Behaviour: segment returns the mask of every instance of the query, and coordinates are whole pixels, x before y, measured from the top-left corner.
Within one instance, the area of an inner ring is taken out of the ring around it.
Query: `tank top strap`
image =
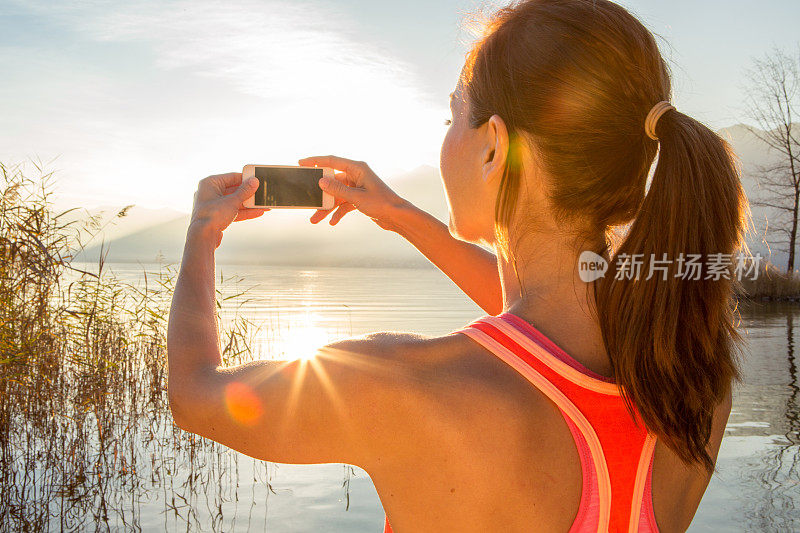
[[[540,372],[542,363],[536,363],[537,359],[521,347],[509,339],[507,335],[488,324],[485,319],[490,317],[483,317],[452,333],[463,333],[498,357],[519,373],[544,394],[574,423],[586,440],[595,470],[599,504],[597,526],[597,533],[609,531],[611,505],[611,482],[603,450],[595,430],[581,411],[557,386]]]
[[[454,332],[466,335],[513,368],[554,403],[581,434],[590,453],[592,472],[596,487],[595,503],[597,520],[591,520],[592,531],[637,531],[641,523],[652,523],[652,502],[649,494],[653,452],[656,438],[644,425],[636,409],[631,417],[622,398],[623,389],[610,379],[591,372],[569,356],[532,326],[513,315],[505,313],[495,316],[483,316],[472,321]],[[640,531],[653,531],[646,528]]]
[[[518,323],[523,321],[514,315],[505,313],[497,316],[484,316],[472,321],[463,328],[477,328],[501,342],[505,339],[522,348],[524,360],[536,367],[543,365],[547,368],[545,374],[554,373],[581,388],[606,395],[615,396],[621,396],[620,387],[609,378],[593,373],[584,367],[537,330],[530,324],[523,330]],[[561,357],[554,355],[558,353]]]

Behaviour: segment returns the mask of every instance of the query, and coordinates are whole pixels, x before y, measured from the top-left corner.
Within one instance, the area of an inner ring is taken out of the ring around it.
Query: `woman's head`
[[[720,401],[739,372],[732,353],[736,333],[731,320],[731,279],[690,281],[679,277],[678,257],[684,254],[732,254],[741,242],[746,203],[731,147],[705,126],[676,110],[668,110],[656,124],[657,141],[646,136],[645,119],[655,103],[670,99],[670,74],[651,33],[625,9],[607,0],[529,0],[515,2],[494,14],[483,37],[472,47],[453,96],[453,120],[442,147],[441,171],[451,210],[450,232],[467,240],[489,242],[503,255],[514,257],[520,241],[533,232],[566,231],[583,237],[599,253],[609,255],[610,229],[631,223],[617,254],[642,254],[644,273],[654,260],[672,260],[666,275],[634,280],[616,276],[620,263],[612,261],[608,274],[594,285],[597,313],[609,357],[626,399],[636,405],[648,425],[685,460],[712,466],[704,447],[710,433],[711,405]],[[648,192],[645,185],[656,153],[660,158]]]
[[[657,150],[657,143],[645,136],[644,120],[653,103],[669,99],[671,80],[651,33],[623,8],[610,2],[553,0],[518,2],[494,14],[483,37],[470,52],[454,93],[452,123],[442,147],[442,175],[451,205],[451,228],[468,241],[486,234],[486,205],[491,209],[491,244],[513,248],[515,239],[530,229],[529,208],[548,211],[562,226],[576,226],[585,231],[599,230],[631,220],[643,198],[648,171]],[[471,209],[471,203],[489,199],[479,205],[484,209]],[[540,198],[547,205],[535,205]],[[523,173],[523,161],[529,165]]]
[[[451,120],[441,148],[440,168],[450,211],[449,228],[451,233],[467,241],[493,244],[494,212],[488,207],[494,205],[499,183],[498,176],[505,172],[508,135],[503,121],[497,114],[477,127],[473,127],[469,118],[468,103],[465,99],[463,84],[460,80],[450,98]]]

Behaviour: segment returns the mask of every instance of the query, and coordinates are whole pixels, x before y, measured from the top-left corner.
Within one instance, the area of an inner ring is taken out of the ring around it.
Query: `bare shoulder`
[[[495,411],[502,410],[510,415],[516,415],[520,408],[520,402],[534,399],[546,407],[546,398],[530,387],[529,383],[512,368],[466,335],[455,332],[435,337],[403,332],[380,332],[367,335],[362,340],[356,339],[345,341],[360,344],[361,349],[369,351],[381,360],[381,364],[402,371],[407,380],[404,384],[431,413],[430,404],[441,414],[460,414],[462,422],[469,422],[466,418],[480,415],[479,404]]]
[[[332,342],[320,350],[325,353],[335,354],[338,359],[347,358],[357,359],[359,367],[367,374],[372,374],[378,379],[385,379],[406,385],[405,380],[413,380],[424,368],[437,353],[433,347],[441,344],[437,338],[410,332],[396,331],[379,331]]]
[[[332,342],[320,351],[346,364],[353,363],[362,371],[358,373],[388,393],[402,392],[402,397],[421,400],[427,395],[435,393],[451,380],[458,379],[465,347],[463,336],[448,334],[436,337],[401,331],[381,331]]]
[[[436,338],[412,332],[398,331],[379,331],[331,342],[325,348],[344,349],[385,359],[390,359],[398,356],[402,353],[423,350]]]
[[[358,465],[369,471],[391,465],[395,471],[417,458],[427,442],[434,443],[444,427],[464,427],[464,419],[453,416],[469,412],[468,405],[477,392],[470,382],[469,366],[458,361],[465,345],[459,334],[433,337],[403,332],[379,332],[333,342],[321,347],[313,357],[282,360],[261,360],[230,367],[220,368],[195,376],[187,388],[192,394],[173,395],[170,399],[176,422],[184,429],[211,439],[254,457],[275,462],[303,464],[339,462]]]
[[[341,341],[351,350],[368,352],[382,368],[392,369],[388,390],[408,400],[411,407],[417,411],[411,415],[417,442],[427,436],[420,433],[428,425],[419,423],[421,417],[431,421],[429,438],[441,439],[440,428],[454,424],[464,427],[473,427],[477,424],[483,424],[488,412],[494,419],[502,414],[510,431],[514,425],[507,421],[519,419],[520,406],[525,403],[527,412],[540,408],[547,410],[548,399],[532,389],[527,381],[514,370],[466,335],[453,332],[436,337],[404,332],[375,332],[360,338]]]
[[[434,441],[442,438],[441,432],[444,427],[467,427],[491,408],[496,415],[498,409],[518,410],[513,397],[514,384],[520,381],[515,372],[492,357],[465,335],[450,333],[435,337],[406,332],[384,331],[346,339],[329,344],[325,349],[335,351],[341,357],[356,357],[365,377],[371,383],[361,390],[369,395],[374,406],[383,406],[377,415],[392,422],[385,425],[377,424],[374,429],[384,428],[389,434],[383,442],[391,441],[393,451],[398,458],[417,454],[427,439]]]
[[[400,331],[379,331],[326,344],[325,350],[330,350],[357,354],[372,359],[376,364],[401,371],[407,376],[422,379],[433,373],[444,379],[455,371],[464,370],[465,355],[475,352],[473,343],[464,336],[450,333],[439,336],[429,336],[416,333]]]

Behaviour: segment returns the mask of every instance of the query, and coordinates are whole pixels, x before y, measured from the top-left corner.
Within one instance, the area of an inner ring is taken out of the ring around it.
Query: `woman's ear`
[[[490,117],[486,124],[486,141],[482,165],[482,178],[487,184],[495,179],[499,182],[504,172],[509,149],[509,136],[505,123],[501,117],[495,114]]]

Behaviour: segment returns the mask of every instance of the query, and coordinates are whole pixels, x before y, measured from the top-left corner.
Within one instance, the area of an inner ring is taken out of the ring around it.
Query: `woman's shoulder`
[[[511,369],[465,335],[460,334],[456,331],[438,336],[432,336],[402,331],[378,331],[332,343],[328,347],[357,354],[362,358],[366,358],[392,375],[392,381],[403,387],[406,396],[417,395],[421,402],[443,406],[449,404],[454,406],[466,400],[471,403],[479,397],[483,400],[508,398],[509,394],[522,379]]]
[[[377,331],[329,343],[325,348],[330,349],[344,350],[369,357],[377,362],[404,368],[410,371],[426,371],[428,367],[452,356],[454,352],[453,335],[435,337],[412,332],[400,331]]]
[[[442,364],[451,363],[463,356],[474,346],[465,336],[450,333],[439,336],[432,336],[406,331],[378,331],[337,341],[326,346],[330,348],[345,349],[376,358],[386,362],[394,362],[425,372]]]
[[[537,410],[538,405],[546,410],[546,398],[536,392],[521,375],[468,336],[455,331],[439,336],[430,336],[407,332],[382,331],[343,341],[348,350],[361,351],[383,368],[391,369],[394,393],[401,389],[405,398],[411,400],[429,417],[440,416],[456,424],[477,422],[474,418],[484,412],[502,413],[516,420],[522,407],[528,412]]]

